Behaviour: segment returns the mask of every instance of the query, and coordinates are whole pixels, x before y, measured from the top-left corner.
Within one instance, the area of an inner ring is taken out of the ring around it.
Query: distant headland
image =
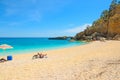
[[[63,36],[61,37],[55,37],[47,38],[50,40],[70,40],[74,38],[72,37]]]

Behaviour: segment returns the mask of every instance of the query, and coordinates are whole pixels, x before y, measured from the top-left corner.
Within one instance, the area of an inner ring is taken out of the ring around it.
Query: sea
[[[68,40],[50,40],[47,38],[0,38],[0,45],[5,44],[11,45],[13,48],[11,49],[4,49],[6,50],[0,49],[0,56],[11,55],[17,54],[21,54],[25,53],[23,54],[27,53],[25,54],[29,53],[44,52],[48,50],[53,50],[57,49],[70,47],[74,46],[78,46],[86,44],[85,42],[76,41],[72,42],[71,42]]]

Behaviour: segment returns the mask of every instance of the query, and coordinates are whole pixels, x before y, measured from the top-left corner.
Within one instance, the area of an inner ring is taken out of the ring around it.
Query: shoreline
[[[82,42],[80,45],[80,43],[73,45],[68,45],[56,47],[54,47],[43,49],[33,50],[35,49],[32,50],[31,48],[29,52],[28,50],[23,53],[23,51],[22,50],[18,51],[11,52],[9,53],[13,53],[12,54],[8,54],[9,52],[6,52],[7,54],[4,54],[0,55],[2,57],[10,55],[14,55],[12,56],[16,55],[23,54],[29,54],[41,52],[51,51],[52,50],[61,49],[75,47],[85,45],[89,43],[90,42],[81,41],[80,42]],[[76,41],[77,42],[79,42],[80,41]],[[17,54],[14,54],[15,53]]]
[[[117,80],[120,79],[120,70],[119,72],[120,66],[120,45],[120,41],[108,41],[104,42],[96,41],[85,45],[67,48],[52,50],[43,52],[43,54],[47,54],[47,58],[39,59],[32,60],[32,56],[38,53],[22,54],[13,55],[13,60],[8,62],[0,63],[1,68],[0,69],[0,76],[1,74],[0,80],[9,80],[7,79],[14,80],[81,80],[104,80],[109,79],[109,77],[113,80]],[[10,75],[5,75],[7,74],[12,74]],[[117,76],[117,79],[116,78]]]
[[[112,40],[108,40],[110,41],[103,42],[99,41],[95,41],[89,42],[85,44],[79,45],[68,47],[64,47],[60,48],[52,49],[41,51],[28,52],[24,53],[20,52],[19,54],[13,54],[12,57],[13,55],[13,60],[19,59],[19,56],[27,56],[25,57],[31,56],[30,58],[32,59],[32,56],[36,54],[39,52],[40,53],[47,54],[48,55],[52,55],[53,54],[54,56],[54,52],[56,54],[55,52],[60,53],[58,52],[63,52],[64,54],[64,51],[70,50],[74,49],[72,50],[74,51],[79,49],[77,48],[82,48],[83,49],[87,46],[92,44],[93,43],[100,43],[113,42],[120,42],[120,41]],[[4,55],[0,57],[6,58],[7,56],[8,55]],[[68,53],[70,51],[66,52]],[[85,46],[85,47],[84,48],[84,46]],[[82,52],[82,54],[83,54],[83,53]],[[16,59],[16,57],[17,57],[17,58]]]

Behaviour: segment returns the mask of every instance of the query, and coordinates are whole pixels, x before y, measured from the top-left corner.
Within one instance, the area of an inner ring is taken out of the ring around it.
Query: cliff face
[[[120,34],[120,5],[117,5],[110,13],[109,26],[108,31],[109,29],[109,36],[113,34]]]
[[[120,4],[118,3],[111,3],[109,10],[104,10],[101,15],[99,19],[93,22],[92,26],[86,28],[84,31],[77,34],[76,33],[75,39],[79,40],[94,39],[98,39],[98,37],[103,37],[107,39],[112,39],[116,36],[120,35]]]

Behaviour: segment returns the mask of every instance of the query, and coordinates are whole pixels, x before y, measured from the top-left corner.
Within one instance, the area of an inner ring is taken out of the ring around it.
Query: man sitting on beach
[[[32,57],[34,58],[32,59],[42,58],[47,57],[47,54],[38,53]]]
[[[46,54],[39,53],[41,54],[39,54],[38,52],[39,58],[44,58],[44,57],[48,55]]]

